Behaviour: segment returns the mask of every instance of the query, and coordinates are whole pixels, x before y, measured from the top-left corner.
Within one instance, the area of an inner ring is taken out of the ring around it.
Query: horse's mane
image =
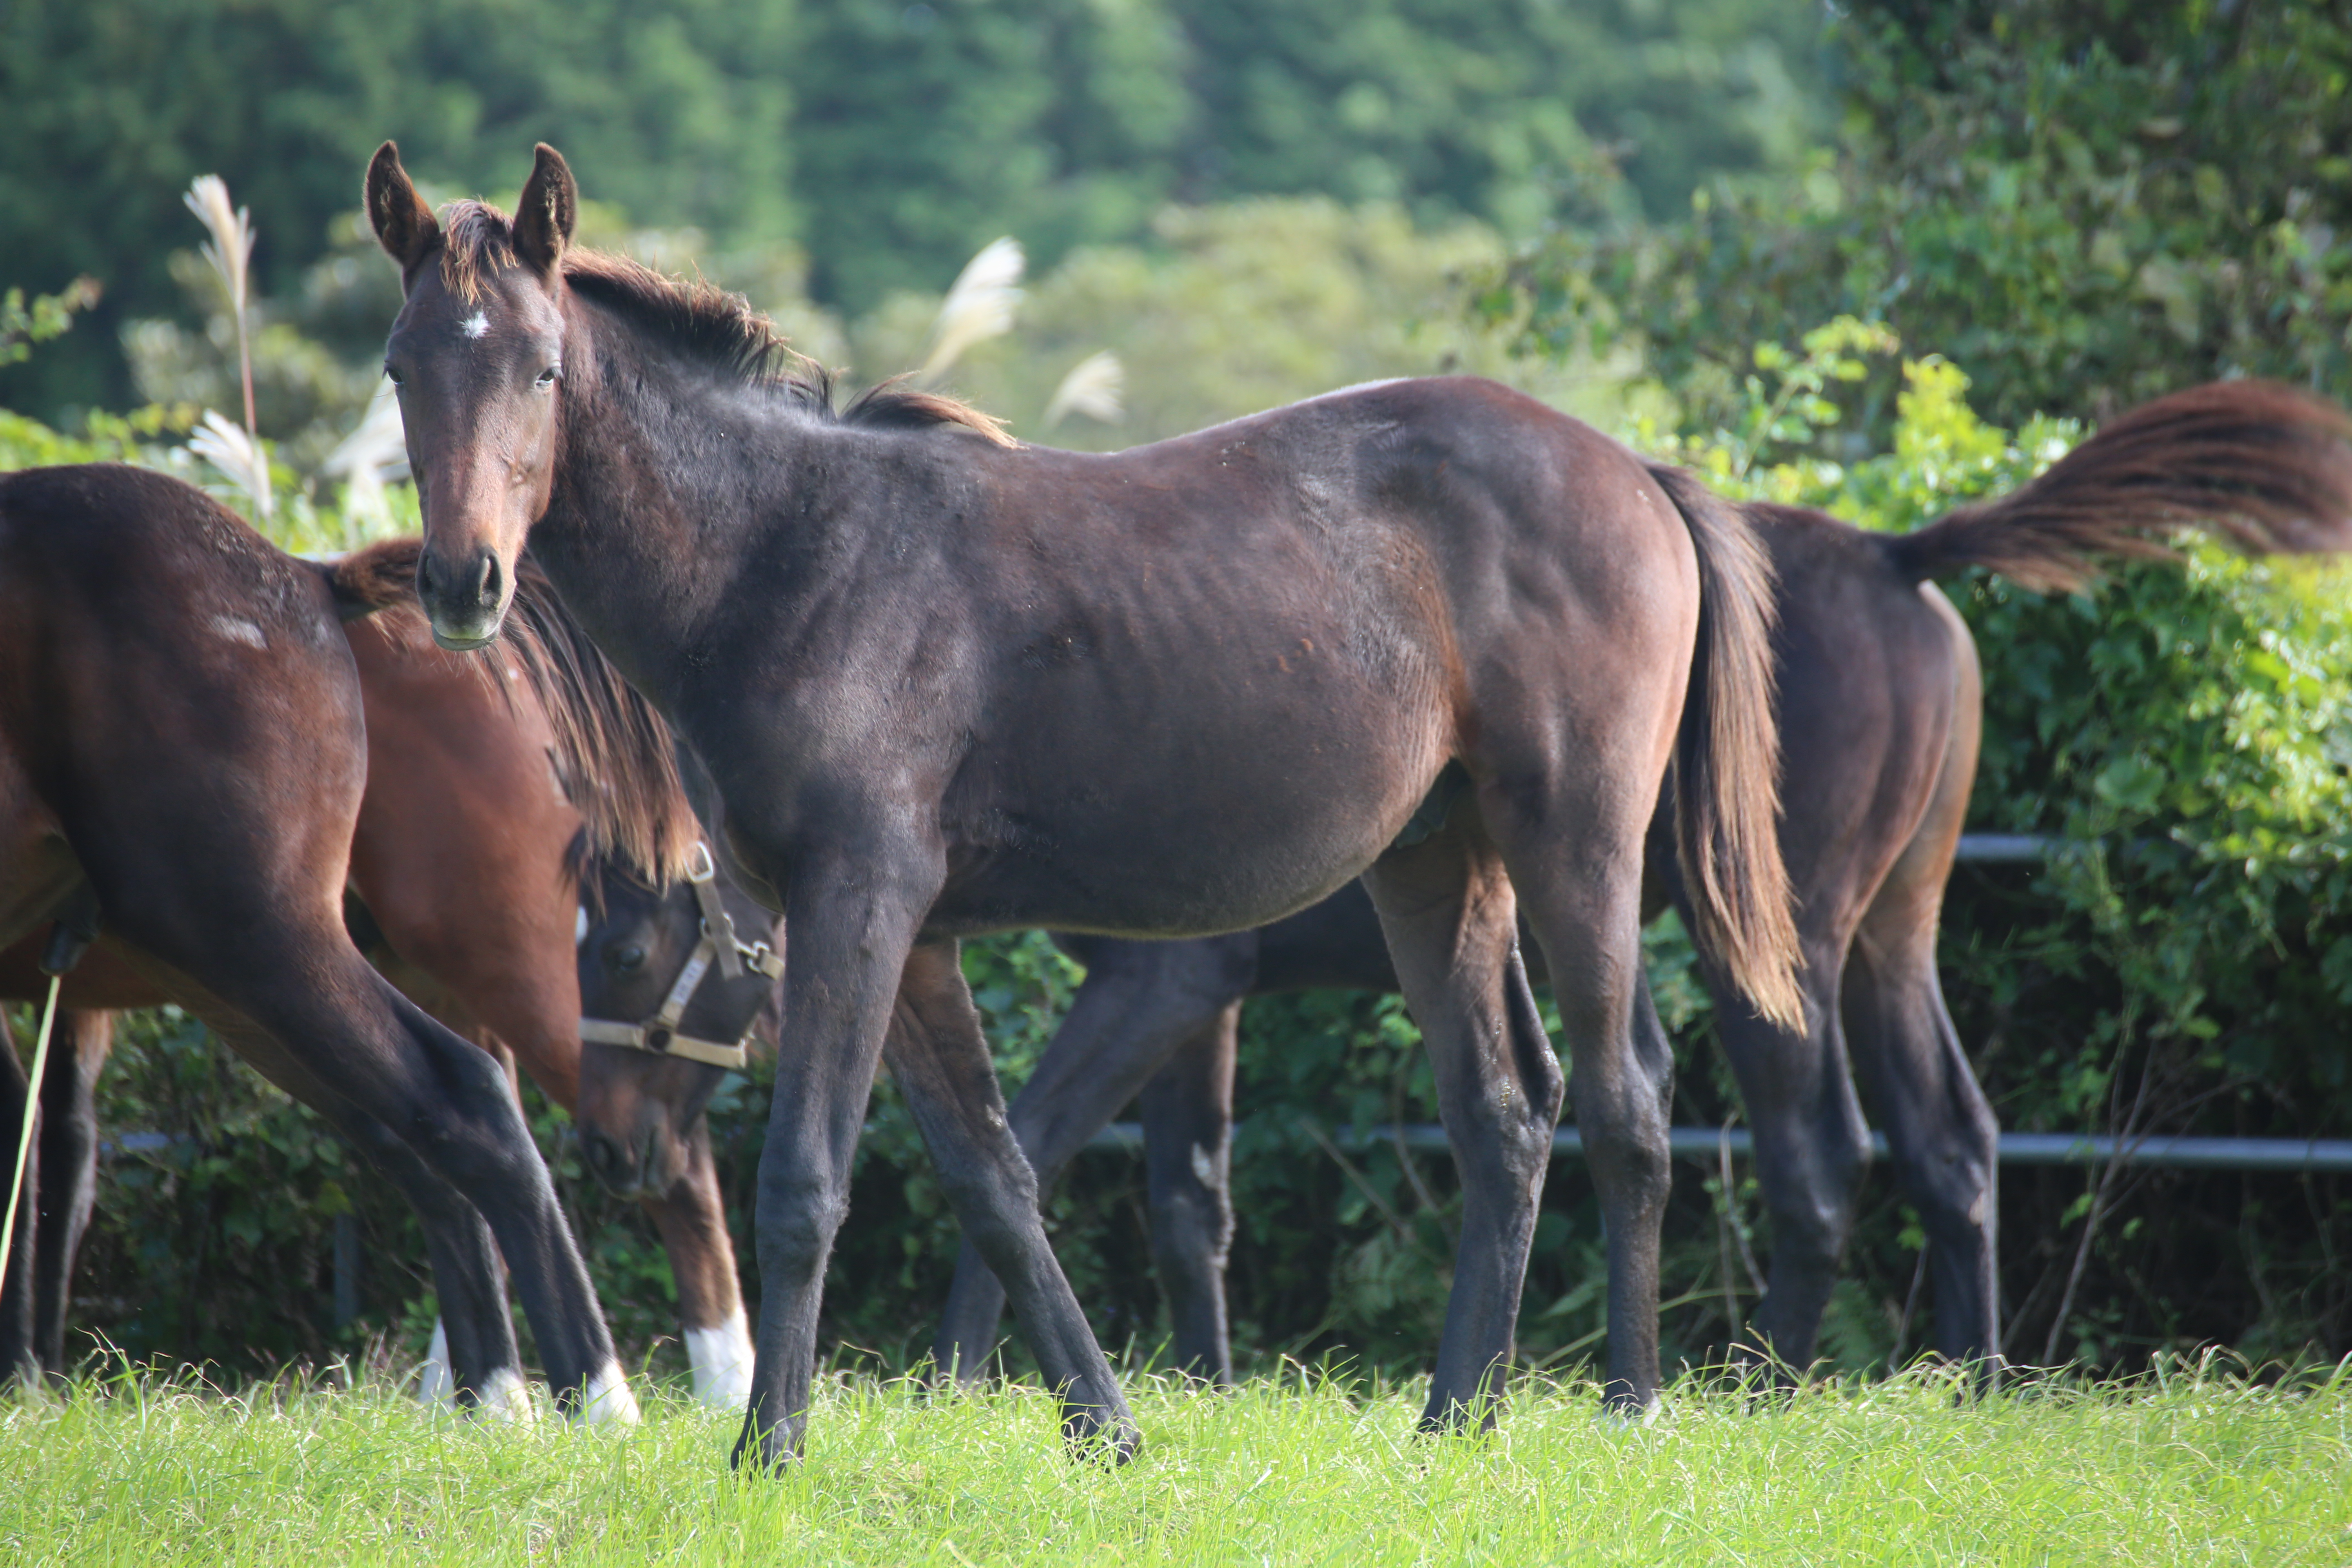
[[[754,310],[746,298],[698,279],[673,279],[625,257],[577,247],[565,250],[561,266],[566,282],[579,293],[626,317],[664,342],[730,376],[782,392],[808,412],[833,424],[872,428],[962,427],[999,445],[1014,445],[1001,421],[955,398],[908,386],[898,376],[880,383],[843,407],[835,407],[833,373],[793,349],[766,315]],[[478,297],[485,272],[517,265],[510,219],[488,204],[466,199],[451,204],[443,216],[441,268],[445,287],[468,301]]]
[[[568,797],[584,818],[584,850],[617,859],[656,888],[684,873],[701,830],[679,782],[672,736],[663,720],[603,657],[565,609],[539,567],[525,555],[517,561],[516,587],[500,644],[511,651],[554,736],[556,772]],[[379,615],[425,624],[414,584],[422,541],[404,538],[370,545],[332,567],[332,588],[352,615]],[[470,662],[510,702],[513,691],[487,658]]]

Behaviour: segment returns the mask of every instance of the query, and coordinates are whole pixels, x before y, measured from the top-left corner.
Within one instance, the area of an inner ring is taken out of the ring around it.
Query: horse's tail
[[[2184,525],[2206,528],[2252,554],[2352,549],[2352,416],[2331,402],[2283,384],[2237,380],[2194,387],[2148,403],[2114,420],[2033,480],[2001,498],[1960,508],[1908,535],[1880,536],[1894,566],[1916,582],[1966,565],[1981,565],[2037,591],[2070,591],[2096,576],[2099,556],[2168,557],[2161,533]]]
[[[1649,470],[1684,518],[1696,549],[1701,588],[1697,640],[1674,758],[1675,845],[1698,947],[1724,970],[1764,1017],[1787,1028],[1803,1028],[1803,999],[1795,976],[1801,961],[1790,887],[1780,855],[1777,827],[1780,751],[1771,642],[1776,618],[1773,568],[1760,541],[1740,512],[1682,469],[1654,464]]]
[[[567,796],[584,819],[584,848],[599,857],[614,857],[644,880],[659,887],[685,874],[702,831],[678,778],[674,741],[665,721],[604,658],[565,608],[536,563],[526,555],[517,562],[515,592],[503,639],[553,732],[556,771]],[[343,620],[386,613],[423,621],[414,585],[421,540],[401,539],[371,545],[326,568]],[[496,655],[482,655],[473,666],[488,685],[511,702],[514,690],[497,675]]]

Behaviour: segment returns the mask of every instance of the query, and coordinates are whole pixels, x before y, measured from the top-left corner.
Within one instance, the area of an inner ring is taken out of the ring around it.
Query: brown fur
[[[1956,510],[1929,526],[1891,542],[1890,554],[1897,568],[1917,581],[1969,565],[1981,565],[2033,590],[2069,592],[2095,578],[2097,555],[2164,558],[2171,553],[2156,535],[2184,525],[2206,528],[2251,553],[2343,548],[2352,525],[2352,419],[2334,405],[2289,386],[2257,380],[2209,384],[2166,396],[2118,417],[2028,485],[2000,499]]]
[[[1801,1028],[1804,1005],[1795,975],[1801,958],[1789,882],[1778,844],[1780,749],[1770,647],[1776,619],[1774,567],[1755,533],[1742,524],[1731,507],[1685,470],[1654,464],[1650,469],[1691,531],[1701,575],[1699,640],[1676,743],[1675,834],[1701,950],[1719,955],[1738,987],[1766,1019]]]
[[[519,563],[509,647],[556,734],[558,773],[568,796],[585,820],[587,852],[615,858],[656,886],[683,874],[700,832],[677,774],[673,740],[663,720],[607,663],[572,620],[534,563]],[[339,599],[371,612],[424,619],[414,588],[420,540],[386,541],[355,552],[335,566],[331,578]],[[488,658],[478,666],[502,692]]]

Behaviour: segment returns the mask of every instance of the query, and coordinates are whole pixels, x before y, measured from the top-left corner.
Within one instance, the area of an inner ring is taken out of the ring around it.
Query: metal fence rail
[[[1958,842],[1955,856],[1957,861],[1979,863],[2037,863],[2042,860],[2048,847],[2057,841],[2050,836],[2034,834],[1962,834]]]
[[[2110,1136],[2011,1132],[2000,1136],[1998,1159],[2004,1165],[2093,1165],[2124,1159],[2137,1165],[2171,1168],[2302,1173],[2352,1173],[2352,1141],[2196,1137],[2151,1137],[2130,1142],[2118,1155],[2117,1140]],[[1344,1148],[1367,1148],[1402,1142],[1409,1150],[1444,1152],[1448,1147],[1444,1128],[1436,1123],[1330,1131],[1331,1141]],[[1745,1158],[1752,1153],[1751,1130],[1679,1127],[1669,1131],[1673,1152],[1680,1158],[1710,1162],[1719,1159],[1727,1143],[1732,1156]],[[1139,1123],[1114,1123],[1088,1143],[1089,1150],[1140,1152],[1143,1133]],[[1580,1132],[1564,1127],[1554,1134],[1554,1159],[1582,1157]],[[1884,1133],[1871,1133],[1874,1152],[1883,1159],[1889,1152]]]

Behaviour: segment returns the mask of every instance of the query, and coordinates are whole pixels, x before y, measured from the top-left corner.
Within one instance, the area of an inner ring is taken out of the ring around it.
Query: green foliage
[[[1847,108],[1837,152],[1798,179],[1711,183],[1675,221],[1559,234],[1518,260],[1489,303],[1529,312],[1528,346],[1603,353],[1632,344],[1699,429],[1724,423],[1740,405],[1739,376],[1753,350],[1842,313],[1889,323],[1908,342],[1931,344],[1967,367],[1989,416],[2011,426],[2040,412],[2101,417],[2180,384],[2225,374],[2270,374],[2341,392],[2352,387],[2352,206],[2347,206],[2352,32],[2326,6],[2033,0],[2001,7],[1860,5],[1833,27]],[[1853,398],[1862,453],[1893,424],[1895,382],[1882,375]]]
[[[178,195],[197,174],[219,172],[263,221],[257,273],[270,292],[284,292],[326,244],[330,221],[353,205],[365,161],[380,140],[396,137],[419,173],[510,202],[527,171],[534,139],[555,140],[595,174],[595,193],[669,222],[698,223],[746,237],[782,238],[792,224],[789,116],[793,7],[778,0],[691,0],[651,9],[606,0],[556,5],[446,0],[387,8],[339,0],[257,0],[225,9],[205,0],[24,0],[0,14],[0,136],[12,151],[0,174],[0,249],[13,271],[38,284],[86,272],[108,285],[106,328],[176,303],[166,265],[184,229]],[[120,405],[127,387],[96,345],[57,360],[38,380],[7,383],[3,401],[45,412],[67,404]]]
[[[1676,210],[1708,174],[1792,166],[1823,125],[1812,97],[1818,23],[1806,7],[1707,0],[1668,7],[1630,0],[1568,6],[1531,1],[1465,5],[1455,0],[1299,0],[1272,7],[1217,0],[1184,0],[1174,7],[1192,45],[1202,121],[1188,157],[1196,195],[1323,192],[1347,200],[1402,202],[1426,222],[1475,215],[1517,236],[1557,216]]]
[[[1291,193],[1401,203],[1426,224],[1475,216],[1525,235],[1558,212],[1594,205],[1671,210],[1709,170],[1787,167],[1815,136],[1813,18],[1783,0],[1712,0],[1667,12],[1639,0],[1589,5],[1386,0],[1371,12],[1320,0],[1248,7],[1214,0],[693,0],[652,8],[608,0],[432,0],[390,9],[350,0],[20,0],[0,15],[0,252],[12,273],[44,289],[88,273],[109,289],[93,339],[0,380],[0,402],[58,419],[66,406],[121,406],[132,392],[108,343],[123,323],[177,310],[169,258],[184,242],[179,195],[194,174],[218,172],[263,223],[257,273],[265,294],[290,295],[354,200],[366,157],[387,136],[437,193],[513,201],[539,138],[562,146],[594,195],[646,225],[699,229],[720,253],[803,245],[816,297],[847,316],[864,315],[897,290],[933,286],[984,242],[1011,231],[1047,262],[1075,245],[1140,240],[1161,205]]]
[[[37,296],[27,307],[22,289],[12,288],[0,294],[0,366],[20,363],[30,356],[31,345],[60,336],[69,329],[74,313],[95,305],[101,293],[95,280],[84,276],[57,294]]]

